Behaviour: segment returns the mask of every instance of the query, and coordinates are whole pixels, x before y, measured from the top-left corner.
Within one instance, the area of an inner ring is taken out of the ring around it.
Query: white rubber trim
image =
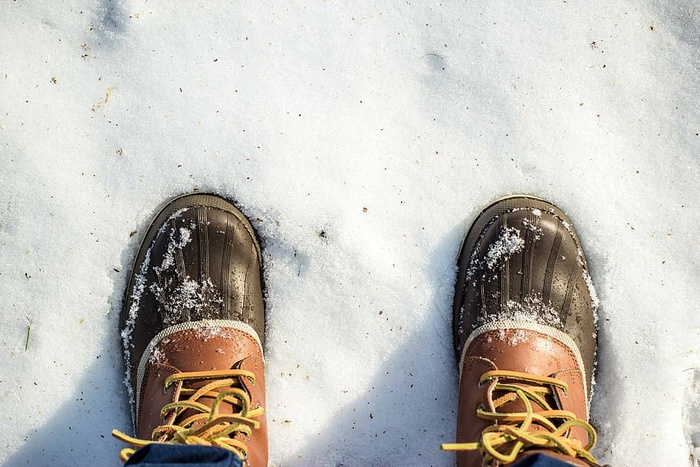
[[[165,338],[177,332],[195,329],[218,328],[223,328],[239,330],[253,337],[257,344],[261,354],[263,354],[261,342],[257,333],[250,325],[239,321],[229,320],[201,320],[185,322],[166,328],[156,335],[150,342],[143,353],[137,370],[136,391],[135,407],[136,407],[134,422],[135,423],[139,412],[140,396],[143,378],[148,360],[155,347]]]
[[[503,329],[522,329],[534,331],[544,334],[560,342],[571,350],[575,357],[577,363],[583,374],[583,379],[584,393],[588,400],[589,394],[587,384],[587,372],[591,369],[585,368],[580,351],[574,341],[565,333],[553,327],[532,322],[509,319],[496,320],[481,326],[474,330],[469,336],[463,348],[459,363],[460,377],[460,381],[466,353],[471,343],[482,334]]]

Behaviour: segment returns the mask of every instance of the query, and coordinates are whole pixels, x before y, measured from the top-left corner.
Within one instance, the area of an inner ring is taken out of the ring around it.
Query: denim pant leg
[[[135,452],[124,465],[129,466],[154,467],[180,467],[184,465],[193,465],[205,467],[241,467],[242,464],[239,458],[233,453],[223,448],[206,446],[190,445],[177,445],[159,444],[155,443],[143,447]]]
[[[546,455],[546,454],[539,453],[534,455],[529,456],[513,465],[512,467],[567,467],[571,464],[566,463],[562,461]]]
[[[221,448],[191,445],[177,445],[151,444],[140,449],[129,458],[125,465],[130,466],[153,467],[180,467],[184,465],[193,465],[205,467],[243,467],[240,459],[231,452]],[[513,467],[565,467],[569,464],[543,454],[538,454],[528,457],[513,465]]]

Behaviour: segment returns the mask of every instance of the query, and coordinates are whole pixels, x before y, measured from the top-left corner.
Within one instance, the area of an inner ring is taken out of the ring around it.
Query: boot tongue
[[[504,414],[514,413],[521,414],[526,414],[528,410],[525,401],[515,393],[511,391],[494,390],[492,394],[492,400],[496,403],[500,397],[507,396],[514,399],[508,401],[496,408],[498,412]],[[505,383],[517,385],[521,387],[526,391],[532,391],[536,388],[541,387],[534,384],[530,384],[526,382],[516,381],[510,381],[501,379],[499,383]],[[556,410],[560,409],[555,397],[551,395],[540,396],[547,402],[551,408]],[[530,400],[531,409],[533,413],[538,413],[546,410],[536,401]],[[535,420],[527,431],[549,431],[539,425]]]
[[[251,356],[251,349],[249,344],[238,335],[239,331],[213,326],[203,326],[196,328],[178,331],[162,339],[153,351],[153,358],[183,373],[193,372],[239,369],[244,360]],[[215,380],[206,378],[185,381],[183,387],[195,392]],[[241,408],[228,402],[221,402],[218,406],[218,413],[229,414],[241,412]],[[202,413],[194,409],[186,409],[175,420],[171,419],[170,423],[178,423],[194,415]],[[199,397],[198,402],[212,408],[216,396],[205,396]],[[192,425],[195,429],[206,424],[206,418],[196,422]],[[183,401],[190,397],[190,393],[180,395],[179,400]],[[239,381],[236,385],[248,393],[244,383]],[[214,390],[218,392],[227,390],[227,387]]]
[[[229,402],[220,402],[217,408],[217,414],[228,415],[241,412],[242,408]],[[202,413],[200,411],[193,409],[186,409],[174,420],[175,424],[185,420],[189,417]],[[189,381],[185,384],[187,388],[196,391],[200,389],[207,384],[211,382],[211,380],[201,380],[199,381]],[[216,396],[205,395],[198,398],[197,402],[198,402],[208,407],[212,407],[216,399]],[[191,425],[195,430],[208,423],[207,419],[203,419],[197,421]],[[228,388],[223,388],[218,391],[224,391]],[[241,388],[245,391],[244,387]]]

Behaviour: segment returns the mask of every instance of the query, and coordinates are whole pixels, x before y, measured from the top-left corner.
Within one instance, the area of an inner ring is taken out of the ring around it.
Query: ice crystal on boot
[[[501,264],[507,260],[512,255],[517,253],[523,249],[524,245],[524,241],[520,236],[519,230],[513,227],[503,227],[498,238],[490,245],[484,259],[486,268],[490,270],[494,269],[497,265]]]
[[[539,227],[534,223],[527,218],[524,218],[522,222],[524,227],[528,230],[534,232],[534,240],[539,240],[542,236],[543,232],[542,228]]]
[[[181,228],[177,231],[174,230],[170,232],[168,246],[163,261],[160,266],[154,267],[154,271],[159,275],[168,269],[175,266],[175,252],[182,249],[185,246],[191,241],[191,231],[186,228]]]
[[[149,288],[158,301],[164,324],[168,326],[185,321],[211,319],[216,316],[223,305],[223,300],[215,285],[208,278],[201,283],[188,277],[178,281],[172,280],[160,285],[154,284]]]

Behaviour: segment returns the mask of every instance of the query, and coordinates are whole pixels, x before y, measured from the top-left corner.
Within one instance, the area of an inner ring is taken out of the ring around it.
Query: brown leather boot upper
[[[262,295],[260,248],[251,225],[233,204],[217,196],[200,194],[178,197],[161,209],[144,237],[129,282],[121,318],[128,386],[130,392],[136,436],[142,439],[163,442],[198,442],[225,445],[247,458],[250,465],[267,465],[267,432],[265,419],[264,368],[262,349],[264,342],[265,313]],[[118,437],[134,445],[138,442],[118,432]],[[178,429],[162,429],[163,425],[178,425]]]
[[[561,210],[542,200],[525,196],[516,196],[497,201],[481,212],[468,232],[460,254],[454,306],[454,343],[460,367],[460,384],[457,429],[457,444],[446,447],[458,450],[458,466],[475,466],[487,462],[493,465],[506,465],[534,449],[550,450],[553,443],[545,444],[549,436],[565,447],[556,451],[575,462],[574,456],[586,457],[595,442],[595,433],[588,423],[588,404],[595,357],[595,294],[590,283],[585,256],[571,222]],[[490,445],[499,453],[489,453]]]
[[[569,411],[571,418],[588,420],[587,396],[584,387],[584,377],[580,368],[580,359],[570,347],[571,343],[562,335],[564,343],[551,335],[537,330],[521,329],[502,329],[487,331],[475,338],[466,350],[461,370],[457,424],[457,442],[476,442],[480,439],[484,430],[494,425],[494,420],[477,416],[479,410],[504,414],[526,414],[527,410],[524,400],[517,397],[512,392],[499,389],[498,384],[517,385],[526,389],[543,388],[549,391],[542,396],[548,407],[542,406],[531,400],[532,412],[539,413],[558,411]],[[458,466],[482,465],[482,451],[458,451]],[[492,371],[498,374],[498,370],[512,371],[534,376],[545,376],[544,383],[509,377],[510,373],[484,381],[483,377]],[[582,448],[590,442],[589,433],[582,426],[574,426],[565,433],[568,439],[579,441]],[[526,430],[530,432],[547,432],[547,428],[535,420]],[[496,406],[500,397],[509,398]],[[557,384],[545,384],[554,379]],[[555,421],[569,419],[562,418]]]
[[[257,424],[256,428],[232,432],[230,436],[244,445],[245,453],[250,466],[267,466],[268,445],[266,419],[264,414],[265,398],[264,363],[260,342],[250,327],[232,321],[198,321],[170,328],[154,338],[146,351],[147,358],[139,369],[137,378],[140,383],[140,397],[137,405],[136,436],[143,439],[152,439],[156,428],[165,425],[185,425],[186,418],[204,413],[208,416],[185,426],[195,431],[216,420],[219,415],[237,414]],[[189,390],[201,390],[206,385],[222,380],[221,385],[203,393],[193,401]],[[213,414],[211,410],[217,397],[226,391],[234,393],[229,399],[223,399]],[[196,434],[210,442],[217,438],[216,434]],[[168,404],[184,403],[182,407],[163,410]],[[186,404],[202,403],[201,409],[188,409]],[[168,378],[175,375],[175,381],[168,385]],[[190,376],[186,379],[179,379],[176,375]],[[220,442],[228,442],[224,435]],[[246,394],[236,393],[236,388]]]

